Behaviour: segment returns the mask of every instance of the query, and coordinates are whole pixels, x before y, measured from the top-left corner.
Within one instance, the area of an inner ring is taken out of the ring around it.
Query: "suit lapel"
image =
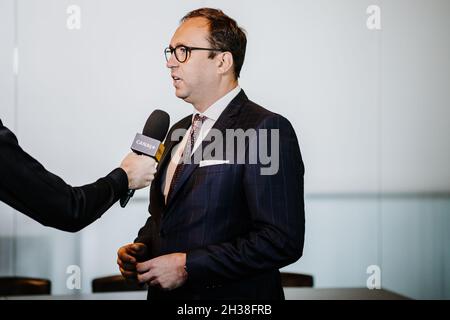
[[[236,117],[239,112],[241,107],[248,99],[243,90],[242,89],[239,93],[230,103],[224,110],[213,126],[212,129],[220,130],[225,138],[225,130],[232,127],[236,120]],[[172,203],[173,204],[176,197],[179,191],[183,186],[198,166],[198,159],[202,160],[202,155],[201,153],[210,142],[211,144],[211,131],[205,138],[202,142],[202,147],[197,149],[194,153],[191,158],[191,164],[185,165],[182,171],[177,183],[172,191],[170,199],[168,199],[168,210]]]

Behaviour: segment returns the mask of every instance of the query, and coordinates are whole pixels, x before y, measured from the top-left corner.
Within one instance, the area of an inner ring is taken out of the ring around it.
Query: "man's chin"
[[[189,96],[186,94],[182,92],[180,92],[177,90],[176,89],[175,95],[179,98],[186,101],[186,100]]]

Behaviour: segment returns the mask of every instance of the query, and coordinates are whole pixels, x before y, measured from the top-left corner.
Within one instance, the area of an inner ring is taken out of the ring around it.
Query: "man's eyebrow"
[[[176,42],[174,46],[170,45],[168,46],[172,46],[170,47],[174,48],[178,46],[183,45],[183,46],[186,44],[178,42],[177,43]]]

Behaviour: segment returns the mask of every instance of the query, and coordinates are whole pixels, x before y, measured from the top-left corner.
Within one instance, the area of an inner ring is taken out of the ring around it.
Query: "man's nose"
[[[170,57],[166,63],[166,67],[170,69],[178,66],[178,61],[176,59],[175,54],[171,54]]]

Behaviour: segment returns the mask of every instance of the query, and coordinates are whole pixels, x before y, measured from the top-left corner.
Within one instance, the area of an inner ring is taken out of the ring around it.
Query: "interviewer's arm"
[[[44,225],[66,231],[75,232],[85,227],[97,219],[117,201],[127,190],[129,186],[141,187],[149,184],[155,171],[150,171],[144,181],[130,180],[125,170],[129,170],[133,175],[142,174],[142,168],[138,170],[132,166],[130,161],[126,162],[127,157],[122,164],[125,169],[117,168],[107,175],[93,183],[78,187],[72,187],[59,177],[46,170],[40,163],[24,151],[19,145],[16,137],[10,130],[3,126],[0,120],[0,200]],[[146,164],[147,172],[150,167],[152,159],[143,159],[150,162]],[[128,157],[140,157],[135,154]]]

